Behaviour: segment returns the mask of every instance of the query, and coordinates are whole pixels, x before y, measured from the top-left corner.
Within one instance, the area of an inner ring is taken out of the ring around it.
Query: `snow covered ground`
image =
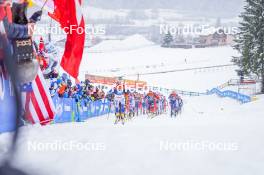
[[[199,97],[184,97],[184,108],[182,114],[176,118],[171,118],[167,114],[151,119],[144,116],[137,117],[123,125],[114,125],[114,119],[113,115],[91,119],[82,123],[71,123],[51,125],[43,127],[37,126],[26,126],[21,129],[21,136],[18,142],[19,147],[13,164],[32,174],[65,175],[85,175],[90,174],[97,175],[143,175],[147,174],[156,175],[162,174],[169,175],[179,174],[184,175],[262,175],[264,171],[263,165],[264,159],[263,123],[264,103],[264,96],[258,96],[259,100],[243,105],[233,100],[211,96],[203,96]],[[90,53],[86,49],[81,68],[83,77],[85,71],[90,71],[105,75],[131,73],[138,71],[149,71],[190,68],[204,66],[210,66],[222,64],[230,64],[230,59],[237,54],[229,47],[184,50],[180,49],[165,49],[158,46],[149,46],[143,48],[101,53]],[[190,71],[147,76],[142,76],[142,80],[146,80],[151,84],[176,88],[177,89],[202,91],[219,85],[236,76],[234,67],[219,69]],[[0,135],[0,158],[5,157],[10,133]],[[137,35],[138,42],[133,43],[137,46],[146,41]],[[114,68],[120,68],[120,72],[110,72]],[[145,65],[149,65],[151,70],[144,70]],[[122,49],[127,44],[123,42]]]
[[[57,174],[68,175],[75,174],[82,175],[91,174],[110,175],[115,174],[119,175],[146,174],[158,175],[162,174],[171,175],[175,174],[194,175],[207,175],[211,174],[220,175],[232,175],[237,174],[242,175],[246,175],[250,174],[259,175],[263,174],[264,168],[263,169],[264,153],[263,149],[264,143],[262,139],[264,135],[263,128],[263,111],[264,98],[258,101],[249,104],[243,105],[228,99],[222,99],[213,96],[209,97],[199,97],[185,98],[185,106],[182,115],[177,118],[171,118],[165,115],[152,119],[142,116],[136,118],[128,122],[124,125],[113,125],[114,119],[112,115],[108,120],[107,116],[99,118],[91,119],[84,123],[71,123],[47,126],[46,127],[30,126],[22,128],[22,134],[18,143],[19,147],[16,159],[13,163],[17,166],[33,174]],[[67,150],[53,148],[48,146],[43,147],[43,144],[51,143],[55,143],[60,146],[71,142],[82,144],[90,144],[88,150],[75,148]],[[0,142],[2,147],[6,141],[7,135],[1,135]],[[33,149],[30,144],[40,145],[38,151]]]

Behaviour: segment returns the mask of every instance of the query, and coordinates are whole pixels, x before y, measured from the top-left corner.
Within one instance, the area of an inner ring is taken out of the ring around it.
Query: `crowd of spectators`
[[[88,80],[78,83],[75,85],[73,85],[72,80],[66,75],[68,74],[62,74],[62,76],[60,76],[54,77],[50,79],[50,86],[49,90],[52,97],[57,96],[63,98],[72,98],[76,99],[76,101],[82,100],[85,102],[95,101],[100,100],[105,98],[105,92],[101,89],[92,85],[90,81]]]

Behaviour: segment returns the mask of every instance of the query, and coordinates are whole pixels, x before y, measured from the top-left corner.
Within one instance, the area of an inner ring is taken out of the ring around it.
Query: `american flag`
[[[48,123],[53,120],[55,113],[55,107],[45,83],[47,83],[46,82],[40,69],[39,68],[38,74],[35,79],[32,83],[22,85],[21,89],[22,93],[22,99],[23,105],[25,112],[25,116],[27,120],[33,124],[39,123],[42,125],[44,125]]]
[[[33,91],[32,82],[28,83],[26,83],[21,85],[20,87],[20,91],[23,92],[32,92]]]

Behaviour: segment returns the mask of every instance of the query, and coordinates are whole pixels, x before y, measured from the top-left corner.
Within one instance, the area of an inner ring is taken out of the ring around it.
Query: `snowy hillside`
[[[183,49],[174,49],[162,48],[158,45],[154,45],[149,41],[139,35],[135,35],[122,41],[105,41],[93,48],[87,49],[85,51],[84,58],[81,65],[81,80],[86,72],[94,74],[109,76],[124,76],[131,79],[137,79],[137,73],[147,73],[164,71],[196,68],[210,66],[233,64],[231,62],[232,57],[237,55],[237,52],[230,47],[203,48],[201,49],[191,49],[187,50]],[[184,90],[203,91],[217,86],[224,83],[233,78],[237,78],[234,65],[229,67],[225,67],[206,69],[201,69],[179,72],[165,74],[149,75],[140,76],[140,79],[147,81],[150,85],[163,86],[163,87],[180,89]]]

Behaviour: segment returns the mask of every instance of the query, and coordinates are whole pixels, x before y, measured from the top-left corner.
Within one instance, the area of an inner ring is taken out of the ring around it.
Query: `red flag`
[[[53,15],[49,15],[59,22],[64,31],[67,33],[67,39],[66,41],[64,54],[61,63],[62,68],[72,76],[72,77],[77,78],[79,73],[79,67],[82,59],[84,47],[85,37],[85,24],[82,12],[81,11],[81,0],[54,0],[54,4],[55,8],[54,13]]]

